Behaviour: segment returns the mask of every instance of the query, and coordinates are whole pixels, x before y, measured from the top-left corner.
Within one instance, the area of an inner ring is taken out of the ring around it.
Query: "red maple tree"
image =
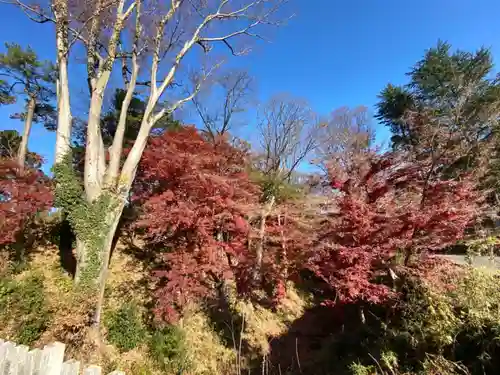
[[[136,179],[134,200],[141,205],[142,212],[136,226],[145,229],[145,237],[148,245],[165,250],[158,255],[159,266],[153,275],[159,280],[163,280],[156,292],[157,302],[156,312],[158,317],[171,320],[176,318],[178,310],[190,300],[210,295],[215,289],[214,285],[225,279],[230,279],[249,255],[247,248],[248,229],[247,216],[258,197],[258,189],[250,181],[246,173],[246,151],[233,147],[222,138],[213,143],[208,141],[192,126],[178,131],[168,132],[161,136],[153,137],[144,154]]]
[[[273,304],[277,305],[286,294],[286,281],[296,281],[300,274],[310,255],[309,251],[314,242],[315,232],[317,228],[318,213],[315,206],[309,204],[307,198],[300,197],[293,199],[289,199],[278,203],[269,214],[266,220],[264,239],[264,249],[262,267],[262,284],[255,285],[245,280],[239,280],[240,289],[256,287],[263,288],[268,292]],[[254,235],[256,242],[258,239],[254,228]],[[255,267],[251,265],[247,268],[251,270]],[[255,259],[249,259],[251,263]]]
[[[358,159],[352,169],[343,175],[332,170],[331,187],[338,189],[338,197],[335,201],[337,213],[326,218],[320,228],[316,246],[311,251],[307,266],[318,277],[342,300],[348,302],[359,300],[375,303],[380,302],[391,295],[391,289],[381,282],[380,278],[387,275],[390,267],[397,267],[396,255],[401,254],[401,266],[410,267],[417,264],[423,254],[446,247],[463,237],[464,231],[478,212],[479,197],[471,180],[466,175],[458,180],[444,180],[434,174],[429,161],[407,162],[401,155],[393,154],[378,155],[369,153]]]
[[[50,181],[41,171],[27,168],[21,173],[18,166],[17,161],[10,159],[0,159],[0,247],[15,242],[17,236],[23,229],[25,224],[38,212],[49,209],[52,205],[53,197]]]

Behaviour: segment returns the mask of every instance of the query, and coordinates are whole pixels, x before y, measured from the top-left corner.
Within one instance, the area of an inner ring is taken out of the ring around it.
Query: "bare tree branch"
[[[328,172],[328,169],[332,167],[331,163],[336,163],[341,169],[349,169],[349,164],[353,162],[355,157],[369,148],[373,140],[374,134],[369,113],[367,107],[360,106],[355,108],[341,107],[332,112],[329,119],[323,121],[320,130],[318,147],[315,153],[315,164],[319,166],[324,172]]]
[[[287,181],[298,167],[317,147],[317,132],[320,125],[316,117],[306,102],[289,97],[273,97],[263,109],[261,114],[262,118],[258,126],[262,153],[259,162],[259,166],[263,173],[272,178]]]
[[[244,71],[230,71],[215,79],[215,83],[208,90],[205,97],[201,94],[195,97],[192,101],[206,131],[212,140],[217,136],[221,136],[227,133],[234,127],[234,116],[246,110],[252,90],[253,79]],[[217,95],[220,90],[220,96]]]

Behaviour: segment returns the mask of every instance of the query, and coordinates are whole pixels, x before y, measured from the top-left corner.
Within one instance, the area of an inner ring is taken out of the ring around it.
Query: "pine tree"
[[[405,149],[422,146],[433,138],[433,133],[446,133],[446,137],[452,139],[453,146],[461,142],[467,143],[468,153],[474,153],[479,143],[490,139],[500,117],[500,82],[498,77],[491,77],[493,63],[490,50],[483,48],[473,52],[459,50],[453,51],[450,44],[439,41],[437,46],[426,51],[423,58],[415,64],[408,74],[410,80],[407,85],[401,86],[387,85],[381,92],[377,106],[377,118],[391,129],[393,149]],[[421,121],[425,121],[431,128],[419,126]]]
[[[26,103],[24,112],[11,114],[11,118],[18,119],[25,122],[24,129],[19,147],[17,151],[17,158],[20,168],[24,169],[27,156],[27,145],[33,122],[38,123],[43,123],[48,130],[56,130],[56,111],[51,103],[56,96],[53,88],[56,78],[54,65],[49,61],[41,61],[31,46],[24,49],[19,45],[14,43],[6,43],[7,52],[0,54],[0,76],[5,78],[0,84],[0,100],[2,104],[11,104],[19,97],[25,98]]]

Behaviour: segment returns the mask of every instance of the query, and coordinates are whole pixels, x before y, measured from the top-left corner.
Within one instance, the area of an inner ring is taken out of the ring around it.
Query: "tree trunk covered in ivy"
[[[97,304],[94,315],[94,324],[99,327],[104,300],[104,295],[109,265],[113,242],[114,237],[124,208],[123,200],[120,200],[112,210],[111,209],[106,218],[106,226],[107,232],[105,235],[101,253],[101,267],[99,277],[99,287]]]
[[[78,288],[87,293],[89,298],[95,301],[94,323],[97,327],[100,322],[100,312],[104,295],[104,291],[113,240],[126,200],[115,193],[103,190],[95,200],[89,201],[85,194],[81,183],[75,174],[71,161],[71,155],[68,155],[63,162],[57,164],[54,169],[57,182],[56,199],[56,206],[63,208],[72,227],[75,232],[77,240],[77,267],[75,277],[75,281]]]
[[[142,155],[155,124],[195,97],[203,84],[222,62],[216,63],[208,71],[201,64],[195,81],[186,94],[181,89],[170,103],[162,102],[182,71],[183,60],[192,49],[201,46],[207,55],[215,44],[225,44],[233,55],[239,55],[247,50],[236,52],[228,41],[244,35],[259,38],[256,28],[270,23],[285,0],[246,0],[232,8],[226,0],[200,3],[196,12],[184,12],[184,0],[173,0],[165,7],[140,0],[94,1],[75,4],[66,0],[52,0],[50,8],[30,7],[34,19],[55,23],[58,71],[57,85],[58,113],[54,172],[56,180],[56,206],[64,210],[77,238],[77,264],[76,284],[83,289],[90,288],[96,298],[95,324],[99,323],[111,245],[125,202],[129,195]],[[70,47],[81,42],[87,54],[87,79],[90,97],[89,117],[87,123],[85,154],[84,183],[79,180],[73,170],[70,145],[72,120],[69,93],[68,66]],[[122,69],[126,98],[122,104],[120,118],[111,147],[105,149],[101,125],[101,118],[104,95],[120,56],[124,56]],[[140,62],[148,65],[141,76],[146,77],[149,90],[138,133],[124,161],[123,145],[128,110],[140,72]],[[133,31],[132,37],[123,38],[123,33],[129,26]],[[88,18],[73,17],[73,14],[86,14]],[[173,22],[183,22],[179,27],[170,27]],[[26,6],[19,0],[19,7],[26,11]],[[177,36],[177,31],[185,28],[185,32]]]

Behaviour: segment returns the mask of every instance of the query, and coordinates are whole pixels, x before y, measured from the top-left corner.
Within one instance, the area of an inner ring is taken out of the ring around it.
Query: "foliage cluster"
[[[208,296],[221,281],[232,277],[242,263],[250,254],[246,246],[248,227],[246,217],[251,214],[252,205],[258,201],[258,189],[250,181],[245,172],[245,155],[222,140],[216,143],[208,142],[195,128],[186,128],[176,132],[170,132],[152,139],[141,163],[135,186],[135,202],[142,205],[142,213],[136,225],[140,228],[146,228],[145,237],[149,245],[164,250],[158,253],[158,266],[154,276],[168,279],[157,291],[158,302],[156,315],[175,319],[176,307],[185,306],[193,297]]]
[[[120,351],[128,351],[133,349],[143,343],[146,337],[146,331],[140,313],[136,304],[130,303],[120,306],[119,310],[108,312],[105,318],[105,323],[108,333],[108,341],[117,347]]]
[[[15,243],[23,233],[23,230],[36,214],[51,207],[53,199],[52,188],[51,182],[41,171],[29,169],[24,170],[22,174],[15,160],[2,158],[0,161],[0,246],[4,246],[10,244]]]
[[[173,325],[167,325],[154,331],[149,341],[149,350],[151,355],[162,370],[169,372],[180,372],[188,370],[190,366],[189,360],[187,357],[187,352],[184,332],[180,327]]]
[[[51,319],[51,314],[46,303],[44,292],[44,280],[41,275],[31,274],[20,280],[16,280],[9,276],[4,276],[0,278],[0,319],[2,327],[9,327],[10,331],[15,333],[13,339],[20,344],[31,345],[38,340],[49,324]]]
[[[409,267],[414,262],[419,263],[426,252],[439,250],[461,239],[467,226],[474,220],[478,212],[479,198],[472,182],[466,178],[458,181],[450,181],[429,178],[428,160],[410,163],[397,154],[390,153],[383,155],[367,155],[356,163],[345,179],[332,173],[332,186],[340,191],[341,195],[336,201],[338,213],[326,218],[320,227],[314,252],[307,262],[307,267],[318,277],[324,281],[341,300],[353,302],[360,299],[372,303],[378,303],[391,295],[391,288],[383,280],[387,277],[389,268],[396,268],[395,259],[398,253],[404,254],[404,260],[400,266]]]
[[[337,210],[326,215],[318,215],[321,207],[306,204],[305,197],[278,202],[266,220],[264,232],[252,230],[260,227],[261,220],[258,215],[259,189],[245,174],[244,156],[240,151],[222,142],[217,144],[208,142],[192,128],[153,138],[145,153],[135,186],[135,202],[143,209],[137,226],[145,229],[145,237],[150,245],[163,250],[157,257],[155,275],[160,282],[157,297],[159,317],[174,317],[177,311],[193,299],[216,291],[221,282],[236,280],[240,291],[251,290],[256,281],[253,277],[256,261],[251,243],[259,242],[262,235],[265,249],[260,287],[270,288],[269,292],[276,300],[283,296],[287,281],[296,279],[306,269],[322,281],[325,295],[337,296],[323,302],[332,303],[338,298],[346,303],[361,300],[372,303],[382,302],[393,294],[388,276],[399,267],[411,267],[419,262],[428,251],[437,251],[460,240],[478,213],[481,201],[472,179],[464,174],[460,180],[443,180],[434,173],[433,162],[427,158],[409,162],[402,153],[377,154],[368,152],[360,153],[347,170],[331,169],[330,185],[339,192],[331,201]],[[398,253],[403,255],[403,264],[397,264]]]
[[[498,367],[500,321],[498,314],[500,290],[498,286],[497,274],[480,270],[468,269],[461,272],[452,281],[455,287],[450,287],[449,280],[440,287],[436,286],[435,279],[431,282],[413,277],[407,278],[401,287],[402,298],[395,307],[394,315],[379,326],[379,342],[371,341],[372,348],[381,348],[379,366],[384,367],[384,371],[380,373],[376,363],[369,359],[362,365],[358,363],[353,368],[353,373],[371,368],[375,374],[408,373],[436,374],[434,373],[450,374],[469,373],[473,374],[494,373]],[[384,351],[393,351],[394,362],[389,367],[384,359]],[[439,372],[439,366],[443,366]]]
[[[100,265],[102,261],[101,250],[105,241],[108,224],[105,218],[109,211],[114,209],[116,205],[114,198],[109,194],[102,194],[93,202],[89,203],[85,198],[81,182],[77,175],[73,165],[72,154],[68,153],[62,161],[54,165],[55,199],[54,204],[58,207],[64,210],[66,217],[72,228],[87,249],[87,256],[85,260],[79,259],[85,262],[85,265],[80,276],[81,284],[84,288],[91,288],[95,287],[95,282],[101,269]]]
[[[147,355],[151,357],[155,366],[161,370],[170,373],[182,371],[186,370],[189,366],[189,359],[187,358],[186,335],[183,329],[179,326],[174,325],[152,326],[145,324],[144,318],[138,303],[134,302],[127,302],[120,306],[116,310],[107,311],[105,315],[104,323],[107,329],[107,341],[112,344],[121,352],[126,352],[143,347],[147,349]]]
[[[2,130],[0,133],[0,158],[5,159],[15,159],[18,151],[21,144],[22,138],[17,130]],[[26,158],[26,164],[31,168],[36,170],[39,169],[44,161],[41,156],[35,153],[28,150]]]
[[[35,105],[33,116],[33,122],[38,123],[43,123],[47,130],[56,130],[56,111],[52,103],[56,95],[54,87],[56,80],[56,68],[53,62],[47,60],[41,61],[34,50],[30,47],[24,48],[18,44],[14,43],[6,43],[6,53],[0,53],[0,73],[7,79],[3,82],[5,85],[4,95],[0,100],[0,104],[10,104],[18,99],[18,96],[25,96],[26,103],[34,99]],[[27,112],[11,114],[11,118],[18,119],[25,122]]]

